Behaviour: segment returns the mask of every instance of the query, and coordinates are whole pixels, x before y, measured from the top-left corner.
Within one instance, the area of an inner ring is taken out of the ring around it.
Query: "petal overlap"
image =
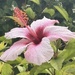
[[[43,38],[41,42],[37,45],[33,44],[35,43],[30,43],[32,44],[28,46],[27,50],[24,54],[27,61],[31,63],[38,64],[36,65],[41,65],[42,63],[47,62],[51,59],[54,53],[54,52],[50,44],[50,42],[48,38]]]

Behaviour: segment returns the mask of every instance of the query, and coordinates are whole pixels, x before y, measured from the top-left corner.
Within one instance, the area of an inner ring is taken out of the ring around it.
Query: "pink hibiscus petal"
[[[19,55],[25,50],[27,46],[30,41],[29,41],[26,39],[21,39],[21,40],[16,42],[7,50],[0,56],[0,59],[4,61],[13,60],[15,60],[18,56]]]
[[[74,33],[70,31],[67,27],[57,26],[49,26],[45,28],[43,33],[44,33],[45,36],[49,37],[50,40],[55,40],[59,38],[63,40],[63,41],[67,41],[73,38],[75,38],[75,37]]]
[[[51,59],[54,53],[52,48],[50,44],[50,42],[48,38],[43,38],[41,42],[38,44],[31,43],[28,47],[26,52],[24,53],[25,57],[28,62],[33,63],[37,65],[41,65],[42,63],[47,62]]]
[[[5,33],[5,37],[8,39],[15,38],[21,37],[19,38],[27,38],[27,35],[29,32],[27,28],[14,28],[10,30],[10,32]]]
[[[56,23],[60,23],[59,22],[58,20],[52,20],[45,17],[42,19],[40,19],[32,22],[31,27],[34,31],[38,30],[40,28],[45,28],[47,26],[52,26]]]

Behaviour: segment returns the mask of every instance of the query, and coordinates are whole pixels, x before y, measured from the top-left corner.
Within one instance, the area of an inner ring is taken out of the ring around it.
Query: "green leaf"
[[[54,66],[54,69],[59,70],[62,68],[62,64],[63,62],[62,58],[58,57],[57,58],[50,60],[50,63],[53,68]]]
[[[25,71],[25,67],[23,67],[19,65],[17,67],[20,72],[24,72]]]
[[[69,16],[66,10],[63,8],[59,6],[54,6],[59,12],[65,19],[67,22],[69,20]]]
[[[12,40],[11,39],[7,39],[3,36],[1,36],[0,39],[1,43],[3,41],[8,44],[8,43],[11,44],[12,42]]]
[[[22,72],[18,74],[16,75],[30,75],[29,72]]]
[[[55,74],[58,75],[75,75],[70,73],[60,70],[62,71],[56,71]]]
[[[24,59],[23,59],[20,64],[21,65],[28,64],[28,62]]]
[[[7,63],[12,64],[17,64],[15,65],[22,63],[20,62],[24,59],[23,58],[19,56],[16,60],[12,61],[8,61]]]
[[[75,75],[75,61],[70,62],[66,63],[60,71],[58,70],[57,69],[55,74],[58,75]]]
[[[64,50],[58,52],[60,53],[58,54],[57,58],[50,60],[50,64],[57,70],[60,70],[62,68],[62,64],[63,62],[68,60],[72,58],[73,57],[75,57],[75,39],[73,39],[69,41],[66,46]]]
[[[1,36],[0,39],[0,41],[3,41],[7,39],[3,36]]]
[[[30,0],[33,2],[38,5],[40,5],[40,0]]]
[[[0,73],[4,64],[3,62],[0,62]]]
[[[13,20],[14,20],[14,17],[12,16],[5,16],[5,18],[9,18]]]
[[[55,14],[55,10],[53,9],[49,9],[46,7],[43,11],[43,13],[47,13],[51,15],[49,16],[53,16]]]
[[[67,44],[65,48],[59,55],[60,59],[61,57],[62,59],[67,61],[68,60],[72,58],[73,57],[75,57],[75,39],[71,39],[73,40],[70,40]]]
[[[56,70],[55,73],[55,75],[63,75],[61,74],[63,73],[58,70]]]
[[[64,72],[67,73],[63,75],[75,75],[75,61],[68,63],[64,66],[60,72]]]
[[[71,39],[73,40],[70,40],[66,46],[66,48],[62,51],[61,51],[56,59],[52,59],[50,62],[53,67],[57,70],[61,70],[62,66],[62,64],[63,62],[68,60],[72,58],[73,57],[75,57],[75,39]],[[56,75],[61,75],[64,74],[62,75],[67,75],[67,73],[65,72],[61,74],[59,73],[58,71],[59,74]],[[62,70],[62,72],[63,72],[63,71]],[[70,74],[69,73],[69,75],[70,75]]]
[[[38,75],[38,73],[42,72],[44,70],[52,67],[49,63],[45,63],[39,66],[35,66],[30,72],[30,75]]]
[[[25,10],[28,16],[32,19],[34,19],[36,15],[34,11],[33,12],[32,8],[28,7],[30,8],[28,8]]]
[[[13,71],[11,65],[5,63],[2,68],[2,70],[1,75],[13,75]]]
[[[6,45],[4,41],[0,43],[0,51],[6,47],[7,45],[7,43]]]
[[[62,64],[63,62],[68,60],[72,58],[73,57],[75,57],[75,39],[73,39],[69,41],[65,49],[59,53],[58,57],[55,59],[50,61],[52,66],[57,70],[60,70],[62,68]]]
[[[36,66],[32,68],[30,72],[30,75],[34,75],[34,74],[36,71],[38,66]]]

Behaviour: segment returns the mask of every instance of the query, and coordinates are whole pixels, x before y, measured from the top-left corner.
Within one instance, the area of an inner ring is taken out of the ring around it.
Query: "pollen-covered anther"
[[[13,16],[16,17],[15,22],[16,22],[22,27],[27,26],[29,18],[27,16],[26,12],[24,12],[17,7],[15,7],[14,11]]]

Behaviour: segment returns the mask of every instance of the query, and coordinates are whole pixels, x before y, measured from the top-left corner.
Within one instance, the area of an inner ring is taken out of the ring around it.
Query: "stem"
[[[55,68],[54,70],[54,75],[55,75]]]
[[[53,74],[49,71],[51,70],[46,69],[47,72],[51,75]]]

